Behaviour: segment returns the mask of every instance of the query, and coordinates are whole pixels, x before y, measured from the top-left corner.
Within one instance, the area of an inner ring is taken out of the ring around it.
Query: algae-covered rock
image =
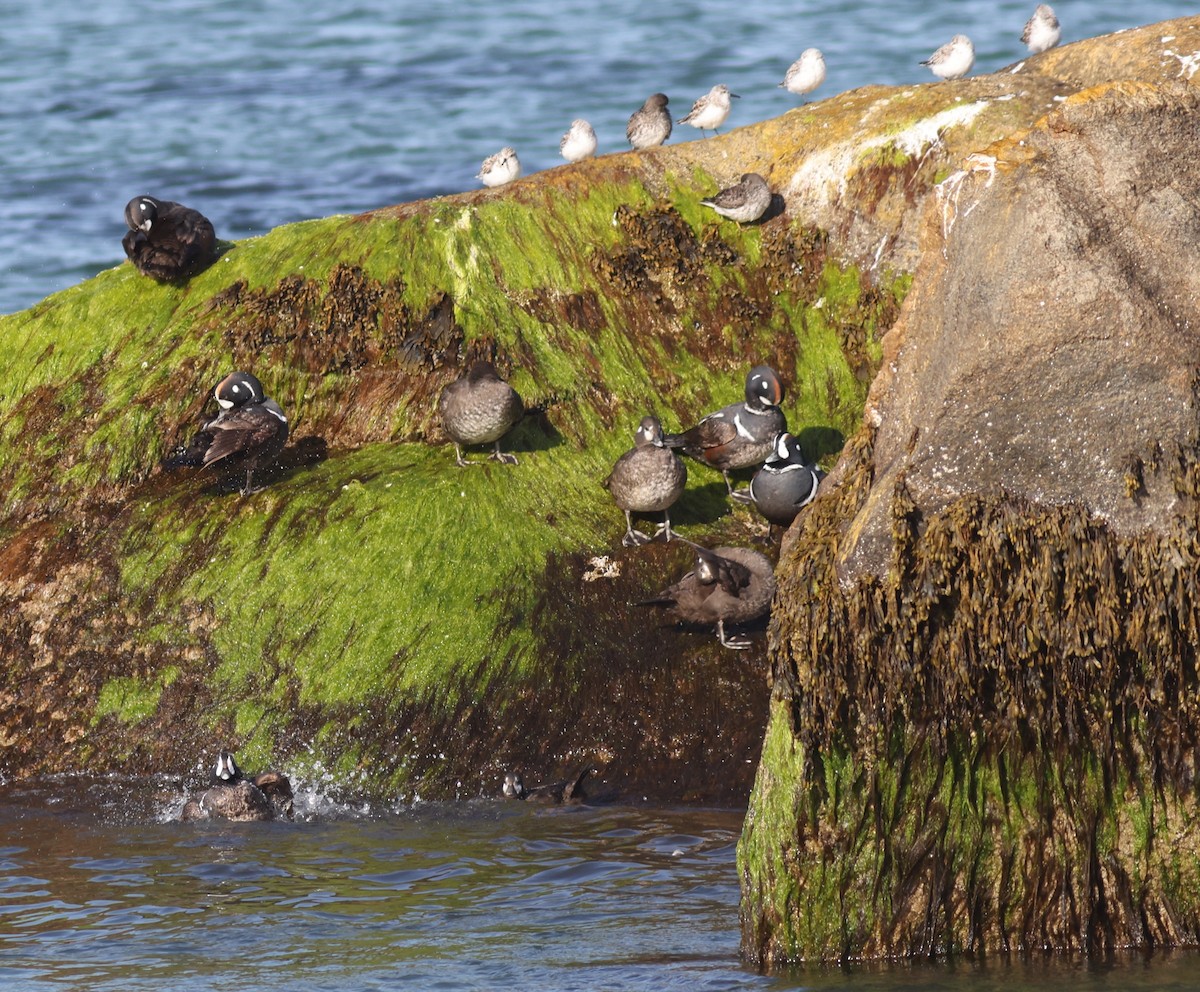
[[[862,427],[785,543],[770,636],[777,693],[741,849],[744,951],[761,962],[1046,949],[1091,952],[1200,942],[1200,810],[1196,790],[1200,686],[1200,487],[1200,306],[1195,261],[1200,235],[1200,169],[1193,151],[1199,98],[1187,81],[1156,79],[1165,40],[1200,59],[1198,22],[1188,20],[1047,53],[1042,71],[1093,83],[1109,47],[1116,73],[1150,65],[1142,81],[1107,82],[1074,94],[1026,131],[976,148],[941,183],[923,215],[922,260],[872,386]]]

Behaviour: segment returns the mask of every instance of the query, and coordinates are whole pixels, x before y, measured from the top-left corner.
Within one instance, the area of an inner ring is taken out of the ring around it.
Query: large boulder
[[[1200,809],[1195,785],[1200,722],[1200,278],[1200,167],[1194,153],[1199,99],[1187,80],[1160,80],[1196,63],[1162,54],[1168,42],[1186,53],[1200,48],[1195,22],[1177,22],[1047,53],[1042,71],[1087,88],[1059,102],[1030,128],[965,154],[922,213],[921,260],[898,322],[884,338],[884,364],[870,391],[863,422],[810,511],[789,531],[781,558],[771,641],[776,700],[742,846],[744,950],[759,962],[1055,948],[1081,952],[1200,942]],[[1094,85],[1107,71],[1145,78]]]

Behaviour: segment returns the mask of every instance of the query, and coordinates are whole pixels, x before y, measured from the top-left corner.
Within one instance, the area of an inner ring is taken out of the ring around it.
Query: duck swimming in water
[[[293,813],[293,792],[288,778],[279,772],[265,772],[251,778],[244,775],[230,751],[221,751],[210,779],[209,788],[197,799],[191,799],[184,806],[180,816],[181,821],[217,818],[240,822],[270,820],[278,817],[291,818]]]
[[[596,770],[589,765],[582,768],[575,776],[565,781],[527,788],[520,774],[514,771],[506,773],[502,790],[503,796],[528,802],[552,805],[582,802],[585,797],[582,788],[584,780]]]

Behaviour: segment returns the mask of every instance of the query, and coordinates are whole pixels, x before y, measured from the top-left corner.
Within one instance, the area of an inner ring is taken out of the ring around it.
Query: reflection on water
[[[517,803],[483,801],[403,810],[365,810],[310,798],[299,823],[233,824],[159,822],[156,817],[179,802],[167,783],[60,780],[32,789],[9,787],[0,797],[0,989],[171,989],[323,988],[565,989],[966,990],[1070,989],[1193,990],[1200,987],[1200,956],[1184,954],[1101,967],[1064,961],[813,969],[765,978],[742,966],[737,957],[737,883],[733,856],[742,816],[732,811],[612,807],[536,808]]]

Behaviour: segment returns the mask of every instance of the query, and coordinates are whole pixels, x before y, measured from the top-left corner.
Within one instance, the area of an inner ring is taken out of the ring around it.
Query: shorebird
[[[710,199],[700,200],[701,204],[713,208],[718,214],[740,223],[748,223],[758,220],[770,206],[772,195],[765,179],[757,173],[742,174],[738,184],[721,190]]]
[[[689,114],[675,122],[679,124],[689,124],[703,131],[710,130],[716,131],[728,117],[731,107],[731,98],[739,98],[738,94],[731,93],[725,84],[717,84],[705,95],[696,100]]]
[[[1031,53],[1036,54],[1043,52],[1057,45],[1061,38],[1060,22],[1051,6],[1047,4],[1039,4],[1025,25],[1020,41],[1027,45]]]
[[[788,69],[784,79],[779,86],[796,95],[804,95],[813,91],[823,83],[826,77],[826,66],[822,51],[816,48],[807,48],[801,55]]]
[[[583,119],[574,119],[571,124],[569,129],[563,136],[560,142],[560,153],[569,163],[575,163],[594,156],[598,144],[595,132],[589,122]]]
[[[967,35],[958,34],[932,54],[927,60],[919,63],[928,67],[935,75],[944,80],[957,79],[968,73],[974,64],[975,54],[973,43]]]
[[[668,109],[668,97],[662,93],[656,93],[648,97],[640,109],[634,112],[629,119],[626,132],[629,143],[635,150],[639,150],[662,145],[669,137],[672,131],[672,120]]]
[[[496,187],[514,180],[520,176],[521,167],[516,151],[511,146],[507,146],[483,161],[481,170],[476,177],[482,181],[485,186]]]

